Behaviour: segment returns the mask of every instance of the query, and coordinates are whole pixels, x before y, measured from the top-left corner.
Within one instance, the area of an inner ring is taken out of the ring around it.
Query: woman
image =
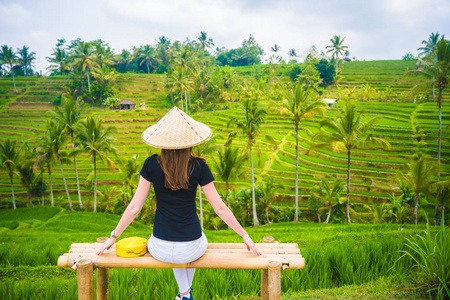
[[[214,178],[204,159],[191,157],[191,148],[208,140],[212,134],[211,129],[204,124],[197,122],[175,106],[158,122],[144,131],[142,138],[145,143],[157,148],[161,148],[161,155],[153,155],[147,158],[140,173],[141,177],[135,194],[130,204],[126,209],[116,228],[112,232],[110,238],[104,242],[97,255],[101,255],[105,249],[109,249],[120,235],[140,212],[153,183],[157,204],[153,232],[148,243],[148,250],[154,258],[167,263],[183,264],[197,260],[205,253],[207,246],[207,240],[201,229],[196,210],[195,202],[197,186],[200,185],[205,195],[219,217],[242,238],[248,249],[253,251],[255,255],[261,255],[255,244],[239,223],[231,211],[222,201],[213,183]],[[174,268],[173,270],[180,292],[176,300],[193,300],[191,289],[195,269],[183,268]]]

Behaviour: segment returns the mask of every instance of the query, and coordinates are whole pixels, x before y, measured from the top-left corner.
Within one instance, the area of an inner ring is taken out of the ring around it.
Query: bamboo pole
[[[266,269],[271,261],[280,261],[286,267],[293,269],[303,269],[305,265],[305,260],[300,254],[264,254],[260,256],[256,256],[251,253],[206,253],[199,259],[193,262],[185,264],[170,264],[159,261],[147,254],[143,256],[130,258],[119,257],[114,253],[103,253],[100,257],[93,253],[74,253],[64,255],[58,259],[58,266],[63,267],[70,267],[83,258],[92,260],[96,268],[102,267],[105,268],[203,268],[226,269]]]
[[[109,269],[107,268],[98,268],[97,271],[97,300],[109,300]]]
[[[268,269],[261,269],[261,300],[267,300],[269,299],[268,284]],[[263,243],[274,243],[275,239],[273,237],[269,236],[265,236],[264,238],[263,236]]]
[[[265,248],[267,249],[259,249],[262,254],[300,254],[300,250],[298,249],[291,248],[285,249],[280,249],[274,248],[276,249]],[[253,254],[252,252],[246,249],[207,249],[205,253],[236,253],[249,254]],[[94,248],[73,248],[75,249],[71,249],[69,253],[82,253],[89,254],[96,253],[98,249]],[[116,248],[112,249],[106,250],[102,253],[116,253]]]
[[[281,271],[282,263],[278,261],[273,261],[269,263],[268,271],[269,290],[269,300],[281,300]]]
[[[77,272],[78,294],[78,300],[92,300],[94,299],[93,264],[92,260],[88,259],[83,259],[77,262]]]
[[[272,249],[298,249],[298,244],[294,243],[283,243],[276,242],[272,243],[256,243],[256,247],[263,249],[269,248]],[[245,243],[209,243],[207,249],[247,249]],[[74,243],[71,245],[71,249],[80,248],[90,248],[90,247],[99,249],[103,243]],[[111,245],[111,249],[115,249],[116,245],[117,244]]]

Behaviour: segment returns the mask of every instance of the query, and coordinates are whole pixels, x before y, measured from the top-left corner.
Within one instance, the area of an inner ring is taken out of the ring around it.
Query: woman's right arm
[[[122,233],[135,218],[139,214],[148,195],[151,187],[151,182],[148,181],[141,176],[138,186],[134,195],[130,203],[127,207],[122,216],[118,224],[114,230],[115,233],[118,237]],[[101,248],[97,251],[97,255],[102,255],[103,251],[110,248],[114,244],[116,239],[111,237],[106,241],[104,242]]]
[[[202,187],[203,192],[219,217],[232,229],[243,238],[248,250],[252,250],[256,255],[262,255],[258,249],[245,230],[240,224],[234,215],[229,208],[225,205],[217,191],[215,187],[213,182],[212,182]]]

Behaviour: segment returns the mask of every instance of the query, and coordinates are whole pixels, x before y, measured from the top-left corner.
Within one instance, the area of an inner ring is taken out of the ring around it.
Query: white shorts
[[[198,239],[191,241],[182,242],[178,241],[169,241],[156,238],[152,234],[148,242],[148,250],[152,256],[156,259],[166,263],[183,264],[191,262],[196,260],[202,256],[206,251],[208,244],[207,238],[202,231],[202,236]]]

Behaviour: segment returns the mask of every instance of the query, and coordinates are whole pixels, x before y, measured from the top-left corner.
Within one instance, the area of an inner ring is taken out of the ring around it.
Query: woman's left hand
[[[95,253],[98,255],[103,255],[101,254],[105,251],[103,250],[109,250],[111,246],[115,244],[116,239],[112,237],[111,237],[103,243],[101,248]]]

